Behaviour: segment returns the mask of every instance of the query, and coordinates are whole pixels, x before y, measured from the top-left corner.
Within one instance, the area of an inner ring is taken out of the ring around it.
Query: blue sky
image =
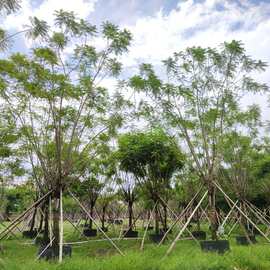
[[[72,10],[79,16],[86,19],[95,24],[100,24],[103,20],[108,20],[122,27],[127,27],[133,34],[133,42],[129,54],[122,59],[126,70],[131,73],[135,72],[139,62],[150,62],[159,67],[160,61],[170,56],[174,51],[179,51],[187,47],[196,45],[205,46],[216,46],[225,41],[229,41],[233,39],[242,40],[249,54],[270,63],[270,0],[153,0],[22,0],[22,8],[19,13],[0,19],[6,29],[12,32],[22,29],[28,20],[29,16],[36,16],[42,19],[46,19],[49,23],[53,22],[53,11],[57,9]],[[264,120],[269,118],[269,111],[264,97],[255,96],[245,98],[244,104],[248,105],[255,101],[262,106]],[[28,44],[21,35],[14,42],[13,51],[26,51]],[[255,75],[259,80],[270,83],[270,68],[264,75]],[[106,84],[111,85],[110,80]]]

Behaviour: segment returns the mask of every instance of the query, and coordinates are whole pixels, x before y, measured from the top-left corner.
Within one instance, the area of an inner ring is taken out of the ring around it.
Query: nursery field
[[[266,34],[270,32],[270,0],[221,1],[217,0],[123,1],[79,0],[75,1],[27,0],[0,0],[0,270],[270,270],[270,79],[270,40]]]
[[[37,246],[33,245],[29,239],[17,238],[19,239],[9,239],[2,243],[0,257],[0,270],[52,270],[56,269],[71,270],[82,270],[86,269],[103,270],[130,270],[134,269],[147,270],[227,270],[266,270],[270,269],[270,258],[269,245],[261,237],[257,237],[258,243],[250,246],[240,246],[236,245],[233,235],[230,239],[231,251],[221,255],[213,253],[205,253],[201,251],[200,247],[195,241],[189,240],[180,240],[171,255],[165,258],[164,255],[168,247],[168,243],[158,247],[147,240],[145,246],[144,251],[140,251],[140,247],[141,239],[127,239],[116,241],[117,245],[122,249],[125,255],[123,258],[108,242],[95,242],[99,237],[88,239],[89,242],[78,245],[73,245],[72,254],[72,258],[66,258],[61,265],[53,262],[47,262],[43,260],[36,260],[37,254]],[[74,234],[71,227],[65,223],[65,241],[68,242],[78,241],[78,235]],[[116,231],[110,235],[113,239],[113,234],[117,235]],[[141,231],[139,237],[143,234]]]

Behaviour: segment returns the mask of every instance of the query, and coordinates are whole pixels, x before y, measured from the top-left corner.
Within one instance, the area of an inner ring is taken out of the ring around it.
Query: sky
[[[122,27],[128,28],[133,33],[133,41],[128,54],[122,59],[126,74],[133,74],[140,63],[145,62],[151,62],[158,68],[162,60],[170,56],[173,52],[177,52],[191,46],[216,47],[225,41],[240,40],[244,43],[248,54],[255,58],[270,63],[270,0],[22,0],[20,12],[0,19],[0,23],[11,32],[19,30],[26,24],[30,16],[34,16],[52,23],[54,10],[62,9],[75,12],[78,16],[89,20],[91,23],[99,25],[104,21],[110,21]],[[261,104],[263,120],[269,120],[270,111],[267,105],[265,96],[247,96],[243,101],[244,106],[254,103]],[[27,51],[27,44],[23,36],[18,36],[14,42],[13,51]],[[258,80],[270,84],[270,67],[266,72],[260,75],[254,74]]]

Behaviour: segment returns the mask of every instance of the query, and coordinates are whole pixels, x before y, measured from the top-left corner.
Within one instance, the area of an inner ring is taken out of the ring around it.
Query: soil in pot
[[[242,235],[244,236],[236,236],[236,240],[237,244],[242,245],[248,245],[250,244],[246,236]],[[255,244],[257,242],[255,236],[256,235],[249,235],[249,237],[252,243]]]
[[[206,240],[206,232],[204,231],[193,231],[192,234],[195,239],[202,240]]]
[[[162,239],[164,235],[165,234],[161,233],[159,234],[149,234],[149,238],[152,242],[157,243],[159,243]]]
[[[138,236],[138,231],[128,230],[129,231],[124,230],[123,233],[123,237],[126,238],[137,238]]]
[[[47,245],[41,245],[39,251],[38,250],[38,255],[41,254],[39,258],[42,259],[51,260],[60,258],[59,257],[59,248],[48,247],[44,252],[44,248],[45,249]],[[63,257],[71,257],[72,253],[72,247],[69,245],[63,245]]]
[[[226,253],[225,252],[230,250],[229,240],[218,240],[212,241],[214,240],[210,240],[208,241],[201,241],[200,243],[202,251],[209,252],[216,252],[220,254]]]
[[[93,237],[97,236],[97,230],[95,229],[84,229],[83,232],[84,236],[89,237]]]

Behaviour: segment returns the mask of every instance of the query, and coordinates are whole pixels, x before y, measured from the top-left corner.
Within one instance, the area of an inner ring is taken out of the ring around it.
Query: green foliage
[[[175,141],[161,130],[155,130],[147,133],[143,133],[139,132],[135,133],[130,133],[123,135],[119,138],[119,146],[118,157],[120,161],[120,167],[125,171],[132,172],[137,177],[146,177],[152,179],[169,179],[172,177],[173,173],[182,168],[183,164],[183,155],[180,151]]]

